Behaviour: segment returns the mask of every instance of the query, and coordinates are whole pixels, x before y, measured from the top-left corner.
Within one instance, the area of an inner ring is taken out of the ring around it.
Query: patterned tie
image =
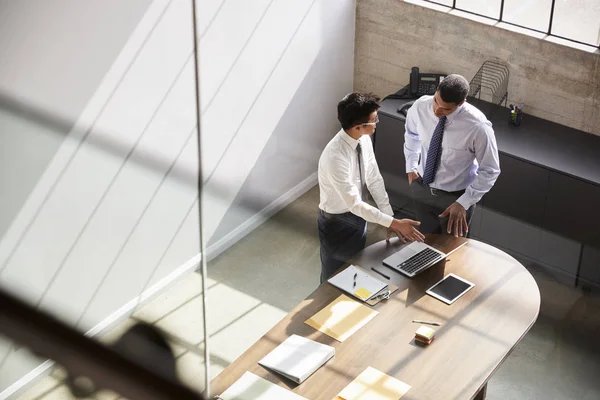
[[[427,159],[423,179],[423,183],[428,185],[434,181],[435,175],[440,162],[441,154],[441,147],[443,136],[444,128],[446,120],[446,116],[442,116],[439,120],[432,137],[430,143],[429,149],[427,153]]]
[[[356,149],[357,151],[358,161],[359,171],[361,190],[361,200],[365,200],[365,193],[366,195],[364,180],[363,176],[362,159],[362,148],[360,142],[359,142]]]

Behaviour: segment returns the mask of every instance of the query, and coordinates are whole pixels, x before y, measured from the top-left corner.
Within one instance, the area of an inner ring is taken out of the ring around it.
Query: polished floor
[[[316,228],[316,213],[319,193],[316,188],[310,191],[209,263],[208,296],[208,312],[211,358],[211,376],[215,376],[247,349],[318,285],[320,269]],[[530,271],[538,283],[542,297],[540,315],[535,325],[495,374],[488,386],[488,399],[493,400],[565,400],[570,399],[585,400],[600,399],[600,296],[586,293],[558,282],[539,268],[530,265]],[[204,385],[202,312],[200,295],[201,277],[194,273],[145,306],[102,339],[109,342],[138,319],[156,324],[167,333],[175,351],[180,376],[187,384],[200,390]],[[51,376],[39,382],[19,399],[72,399],[63,383],[64,373],[58,368]],[[370,225],[367,244],[384,239],[385,230]],[[95,396],[98,400],[119,398],[114,393],[102,392]]]

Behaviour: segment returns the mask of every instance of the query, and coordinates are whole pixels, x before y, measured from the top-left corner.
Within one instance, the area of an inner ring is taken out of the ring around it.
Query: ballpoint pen
[[[411,321],[414,323],[418,323],[430,325],[437,326],[441,326],[441,323],[432,321],[415,320]]]

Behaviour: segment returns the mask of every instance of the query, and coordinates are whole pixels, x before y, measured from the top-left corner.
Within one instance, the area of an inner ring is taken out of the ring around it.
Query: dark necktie
[[[440,162],[441,154],[441,147],[443,136],[444,128],[446,120],[446,115],[440,118],[432,136],[427,154],[426,166],[424,170],[423,183],[428,185],[434,181],[435,175]]]
[[[365,200],[365,193],[366,195],[364,180],[363,176],[362,157],[362,148],[360,142],[357,145],[358,166],[359,166],[360,185],[361,187],[360,188],[361,200]]]

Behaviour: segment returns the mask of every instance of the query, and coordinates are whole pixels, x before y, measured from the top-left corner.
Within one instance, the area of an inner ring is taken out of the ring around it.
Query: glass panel
[[[447,6],[452,7],[453,5],[453,0],[432,0],[431,2]]]
[[[533,0],[525,2],[521,0],[505,0],[503,16],[503,21],[513,23],[525,27],[545,32],[548,30],[551,10],[552,0]]]
[[[496,19],[499,19],[500,12],[500,8],[501,0],[456,0],[456,7],[459,9],[470,12]]]
[[[600,1],[594,0],[562,0],[556,2],[555,7],[552,34],[594,45],[600,45]]]

